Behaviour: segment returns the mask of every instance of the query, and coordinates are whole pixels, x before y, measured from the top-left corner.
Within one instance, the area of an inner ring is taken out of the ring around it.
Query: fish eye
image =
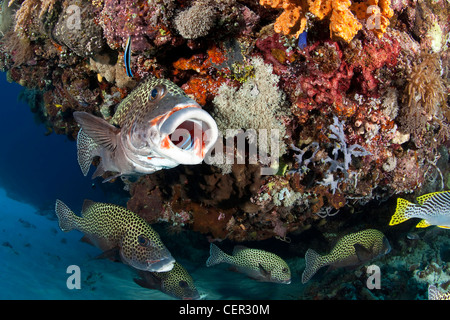
[[[186,281],[182,280],[180,281],[179,282],[179,287],[183,288],[187,288],[188,287],[188,283]]]
[[[139,235],[138,238],[138,242],[141,246],[146,247],[148,246],[150,242],[148,238],[143,235]]]
[[[282,271],[284,273],[288,273],[288,269],[287,268],[283,268]]]
[[[153,88],[150,94],[150,100],[152,100],[156,99],[156,98],[158,95],[158,89],[154,88],[154,90]]]
[[[159,98],[161,98],[165,95],[166,91],[165,89],[166,89],[164,85],[158,84],[150,91],[149,100],[153,101]]]

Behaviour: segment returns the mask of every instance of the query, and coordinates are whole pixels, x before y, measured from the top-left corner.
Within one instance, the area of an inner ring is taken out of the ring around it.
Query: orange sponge
[[[387,29],[389,24],[389,20],[393,15],[393,11],[390,5],[390,0],[367,0],[361,3],[353,3],[349,0],[260,0],[261,5],[274,8],[285,9],[282,13],[276,20],[274,27],[275,32],[297,37],[305,31],[307,20],[306,13],[310,12],[320,20],[330,15],[330,31],[331,37],[337,37],[349,43],[363,26],[358,20],[366,20],[366,26],[371,30],[380,38]],[[352,12],[356,14],[356,16]]]
[[[285,35],[292,35],[297,37],[305,31],[306,25],[307,20],[305,15],[308,11],[307,9],[308,5],[306,0],[260,0],[260,4],[264,6],[268,6],[274,8],[283,8],[284,10],[282,14],[277,18],[274,25],[274,29],[277,33],[281,33]]]
[[[361,23],[357,19],[351,12],[349,8],[350,8],[351,4],[350,0],[332,0],[332,13],[330,19],[330,35],[338,37],[347,42],[350,42],[362,27]]]

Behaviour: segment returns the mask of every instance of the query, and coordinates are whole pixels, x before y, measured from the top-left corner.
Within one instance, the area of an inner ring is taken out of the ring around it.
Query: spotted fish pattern
[[[210,248],[210,256],[206,262],[206,266],[209,267],[221,263],[227,263],[233,266],[239,272],[243,273],[256,280],[264,282],[272,282],[288,284],[291,282],[291,272],[289,267],[283,259],[276,255],[270,252],[258,249],[247,248],[243,246],[235,246],[231,256],[225,253],[219,248],[215,244],[211,243]]]
[[[308,282],[318,270],[324,266],[330,265],[335,268],[359,265],[386,254],[390,252],[391,247],[388,240],[383,233],[375,229],[368,229],[346,235],[339,240],[329,254],[323,255],[323,256],[319,254],[312,249],[308,249],[305,255],[305,269],[302,275],[302,283]]]
[[[81,216],[78,216],[73,212],[60,200],[56,200],[55,211],[58,218],[60,229],[65,232],[75,229],[83,232],[90,242],[102,250],[106,252],[114,250],[119,250],[121,260],[125,263],[139,270],[152,271],[168,271],[172,269],[175,261],[170,253],[162,242],[159,235],[147,222],[131,211],[125,208],[111,204],[94,202],[90,200],[85,200],[83,207]]]
[[[396,210],[390,221],[389,225],[396,225],[413,218],[419,218],[422,220],[415,226],[418,228],[422,228],[435,225],[441,228],[450,228],[450,191],[442,191],[440,192],[435,192],[423,195],[416,199],[418,204],[415,204],[402,198],[397,198],[397,203]]]
[[[450,300],[450,292],[442,292],[434,285],[429,285],[428,290],[428,300]]]
[[[166,294],[178,299],[187,300],[196,300],[200,298],[200,296],[196,287],[193,279],[186,269],[179,263],[175,262],[173,269],[166,272],[152,272],[140,271],[139,274],[140,278],[135,278],[134,281],[139,285],[145,288],[159,290]]]
[[[77,141],[77,150],[78,162],[83,173],[86,177],[94,157],[100,157],[100,162],[92,178],[100,176],[107,172],[115,173],[104,181],[108,181],[120,176],[137,176],[152,173],[158,170],[172,168],[180,164],[192,165],[201,163],[209,150],[213,148],[218,137],[218,129],[215,121],[200,105],[186,95],[183,90],[170,81],[153,77],[149,77],[138,85],[119,105],[110,122],[86,112],[79,111],[73,112],[73,117],[80,126]]]

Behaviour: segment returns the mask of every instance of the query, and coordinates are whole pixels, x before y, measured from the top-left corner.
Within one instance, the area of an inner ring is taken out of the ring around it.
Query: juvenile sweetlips
[[[102,160],[91,178],[99,176],[108,171],[118,173],[105,181],[120,176],[135,176],[152,173],[158,170],[172,168],[180,164],[191,165],[201,163],[207,153],[214,145],[218,137],[218,129],[215,121],[206,111],[202,110],[200,105],[186,95],[183,90],[170,81],[151,77],[145,80],[120,103],[110,123],[100,118],[85,112],[74,112],[73,116],[81,127],[77,138],[78,162],[83,173],[86,176],[94,156],[100,156]]]
[[[171,254],[162,242],[159,236],[147,222],[131,211],[127,209],[116,205],[103,203],[97,203],[90,200],[85,200],[83,204],[82,217],[78,216],[73,212],[60,200],[56,200],[55,211],[59,221],[59,226],[62,231],[67,232],[74,229],[83,232],[90,242],[105,252],[119,251],[120,257],[123,262],[139,270],[159,272],[169,271],[173,268],[175,261]]]
[[[290,269],[286,262],[281,258],[273,253],[258,249],[253,249],[242,246],[235,246],[231,256],[225,253],[211,242],[210,249],[210,256],[206,262],[206,266],[209,267],[221,263],[227,263],[233,266],[237,271],[245,274],[253,279],[264,282],[272,282],[290,284],[291,280],[291,274]]]

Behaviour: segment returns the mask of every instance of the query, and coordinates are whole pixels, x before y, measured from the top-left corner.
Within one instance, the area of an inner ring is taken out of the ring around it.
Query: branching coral
[[[27,62],[32,59],[34,55],[30,42],[27,38],[20,38],[15,31],[8,31],[2,39],[1,44],[7,51],[11,56],[14,62],[14,66],[18,66]]]
[[[418,61],[413,67],[408,77],[403,99],[404,106],[401,111],[400,118],[400,122],[404,130],[418,137],[426,130],[426,124],[431,120],[436,120],[440,126],[441,134],[444,134],[448,124],[448,112],[445,104],[446,98],[444,81],[440,75],[441,68],[439,59],[436,54],[423,54]]]
[[[369,0],[363,3],[353,3],[349,0],[260,0],[261,5],[284,9],[283,13],[278,17],[275,23],[274,28],[276,32],[297,37],[306,30],[307,20],[306,14],[310,12],[320,20],[329,17],[330,21],[330,37],[336,37],[349,43],[363,26],[357,19],[365,20],[369,29],[374,31],[377,36],[381,37],[389,24],[389,20],[393,15],[393,11],[390,7],[390,0]],[[352,12],[356,12],[357,18]]]
[[[14,30],[18,33],[19,36],[23,38],[27,36],[28,30],[33,20],[37,18],[41,19],[46,13],[52,11],[56,0],[24,0],[20,7],[17,11],[15,16],[16,22]],[[11,6],[16,0],[10,0],[8,5]]]

